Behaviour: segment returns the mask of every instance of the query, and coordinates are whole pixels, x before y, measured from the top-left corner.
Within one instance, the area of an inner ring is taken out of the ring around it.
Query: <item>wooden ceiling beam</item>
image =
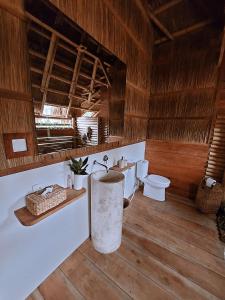
[[[173,36],[171,34],[167,29],[158,19],[154,14],[149,4],[144,0],[136,0],[137,3],[139,7],[142,6],[147,13],[149,20],[157,26],[169,39],[173,40]]]
[[[80,72],[80,76],[86,78],[86,79],[91,80],[92,79],[91,76],[90,76],[87,74],[83,72]],[[105,83],[100,80],[96,79],[94,80],[96,84],[97,82],[98,84],[103,86],[108,87],[108,84]],[[106,77],[104,76],[101,78],[99,79],[103,79]]]
[[[102,101],[102,99],[100,99],[98,100],[89,107],[90,111],[91,110],[96,106],[94,105],[100,105]]]
[[[71,85],[71,80],[68,80],[60,76],[51,74],[51,78],[61,81],[67,84]],[[31,72],[38,73],[36,74],[41,74],[42,76],[43,72],[41,69],[34,67],[31,66],[30,68]],[[108,87],[108,84],[105,83],[99,80],[95,79],[94,82],[102,86]],[[91,80],[91,76],[89,76],[86,74],[80,71],[80,76],[85,78]],[[79,87],[83,89],[88,89],[88,87],[87,86],[83,86],[78,84],[77,87]],[[55,62],[54,60],[54,64],[56,64]]]
[[[146,12],[147,3],[146,0],[133,0],[137,3],[136,4],[142,13],[143,16],[146,20],[146,22],[147,20],[150,24],[151,22],[148,15],[147,10]],[[142,3],[145,1],[146,3]]]
[[[72,105],[73,98],[70,96],[75,94],[76,88],[77,83],[81,66],[82,62],[82,60],[84,53],[84,47],[80,47],[78,50],[76,61],[74,68],[74,70],[71,84],[69,94],[69,103],[67,113],[67,118],[70,112],[70,109]]]
[[[111,85],[107,71],[102,61],[101,60],[100,58],[99,60],[100,68],[101,68],[104,74],[106,80],[108,84],[108,86],[112,86]]]
[[[51,72],[50,72],[52,68],[54,61],[54,59],[56,51],[56,43],[57,39],[55,34],[52,34],[49,47],[47,56],[44,69],[43,74],[41,85],[41,91],[44,91],[48,83],[48,78]]]
[[[52,93],[57,94],[64,96],[68,96],[68,93],[67,93],[63,91],[57,90],[52,88],[48,88],[47,91]],[[40,89],[40,85],[34,83],[33,82],[31,86],[34,88],[39,89]]]
[[[88,101],[91,102],[93,90],[94,90],[94,86],[96,74],[98,66],[99,61],[100,60],[96,59],[93,67],[92,77],[90,85],[90,88],[88,96]]]
[[[148,11],[149,17],[152,21],[160,30],[162,32],[171,40],[175,39],[174,38],[172,35],[167,29],[155,16],[149,9]]]
[[[202,28],[213,23],[213,20],[211,19],[207,19],[209,20],[202,21],[190,26],[180,30],[172,33],[173,37],[173,39],[178,37],[183,36],[189,33],[193,32]],[[162,38],[155,41],[154,45],[158,45],[164,42],[168,41],[168,39],[166,38]]]
[[[43,113],[44,107],[46,101],[47,95],[47,91],[50,80],[51,75],[55,57],[57,44],[57,38],[55,34],[53,32],[51,38],[47,56],[45,65],[42,78],[41,86],[41,90],[43,93],[42,103],[41,108],[41,114]]]
[[[160,6],[156,9],[154,11],[154,15],[157,15],[171,8],[184,1],[185,0],[172,0],[167,3]]]

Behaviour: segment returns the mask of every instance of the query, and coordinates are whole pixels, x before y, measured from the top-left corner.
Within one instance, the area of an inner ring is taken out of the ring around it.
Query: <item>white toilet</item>
[[[162,176],[152,174],[148,176],[148,167],[149,163],[147,160],[137,161],[137,165],[136,174],[137,178],[144,183],[144,188],[143,195],[159,201],[165,201],[165,189],[169,187],[171,181],[167,178]]]

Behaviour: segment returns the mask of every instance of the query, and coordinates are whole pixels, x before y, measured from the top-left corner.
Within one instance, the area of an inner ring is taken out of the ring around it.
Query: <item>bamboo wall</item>
[[[87,0],[51,0],[59,9],[74,21],[78,23],[81,27],[112,52],[127,65],[127,73],[126,90],[124,135],[128,138],[146,138],[147,126],[147,113],[149,105],[150,83],[150,75],[152,50],[152,29],[145,11],[143,10],[139,0],[123,0],[125,1],[97,0],[93,1]],[[43,157],[39,156],[31,156],[7,160],[5,156],[2,140],[2,132],[32,132],[35,136],[33,112],[30,89],[30,81],[28,73],[28,62],[26,38],[26,18],[24,14],[23,4],[23,0],[14,0],[12,1],[0,0],[0,45],[4,45],[0,50],[0,109],[1,113],[0,128],[0,173],[4,174],[12,172],[9,169],[16,171],[26,169],[22,165],[36,166],[50,163],[61,160],[66,159],[67,153],[51,155]]]
[[[26,25],[24,21],[16,16],[18,12],[21,13],[22,9],[22,1],[12,1],[9,6],[5,7],[7,9],[2,9],[0,5],[0,77],[0,146],[0,169],[8,168],[9,166],[15,160],[6,160],[5,151],[3,141],[3,134],[10,133],[34,133],[34,126],[33,107],[31,95],[28,65],[28,60],[26,32]],[[14,14],[10,13],[12,9],[16,13]]]
[[[218,71],[217,66],[221,41],[219,37],[221,32],[213,27],[206,27],[205,29],[182,37],[172,42],[165,43],[155,47],[153,58],[152,80],[150,104],[148,130],[148,142],[146,152],[147,159],[151,160],[151,166],[155,173],[169,177],[172,182],[172,189],[178,193],[184,195],[194,197],[196,189],[204,173],[207,159],[210,129],[213,117],[215,98]]]
[[[55,5],[64,13],[79,25],[99,42],[112,52],[127,65],[127,79],[126,90],[125,113],[124,136],[131,138],[146,138],[147,122],[146,116],[149,104],[150,84],[150,74],[152,50],[152,31],[145,11],[141,10],[139,6],[139,0],[125,0],[121,1],[101,0],[90,1],[86,0],[50,0]],[[119,120],[112,122],[117,126],[121,126]]]

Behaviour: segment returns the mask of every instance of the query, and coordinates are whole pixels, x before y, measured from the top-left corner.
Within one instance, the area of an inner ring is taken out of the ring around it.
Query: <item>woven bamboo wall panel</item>
[[[134,138],[137,136],[144,139],[146,138],[146,132],[147,128],[148,120],[143,118],[138,117],[134,117],[126,116],[125,114],[125,131],[128,138]]]
[[[127,73],[127,80],[133,83],[139,87],[149,91],[150,87],[150,82],[151,64],[151,60],[150,58],[146,59],[141,50],[138,49],[131,38],[127,37],[127,48],[126,52],[127,54],[127,58],[126,63],[128,64]],[[131,61],[131,57],[132,59],[134,61]]]
[[[217,30],[211,29],[206,29],[178,39],[172,43],[163,44],[155,49],[155,52],[153,56],[152,83],[152,87],[151,94],[164,93],[171,91],[178,91],[189,88],[197,88],[214,87],[216,82],[217,69],[217,65],[220,46],[220,32]]]
[[[110,110],[111,111],[112,109],[113,113],[113,117],[114,118],[110,117],[110,120],[116,120],[121,119],[123,122],[123,116],[121,116],[121,112],[124,112],[124,102],[123,100],[121,101],[116,101],[112,103],[109,104]]]
[[[34,127],[33,112],[33,107],[32,102],[25,101],[21,101],[10,99],[5,99],[0,97],[0,109],[1,113],[0,124],[0,133],[23,132],[29,132],[33,131]],[[17,117],[15,118],[14,114],[16,111]]]
[[[210,125],[212,120],[214,108],[217,73],[218,72],[217,65],[220,46],[220,32],[212,27],[211,29],[205,29],[192,34],[187,35],[178,39],[173,42],[163,44],[156,48],[153,57],[153,66],[152,75],[150,108],[149,112],[150,118],[148,129],[148,137],[154,139],[171,140],[187,142],[208,143]],[[214,45],[213,52],[211,46]]]
[[[197,143],[207,143],[207,140],[211,124],[211,120],[207,119],[203,120],[187,119],[165,119],[157,120],[149,119],[148,130],[149,133],[148,138],[151,139],[155,139],[171,141],[183,141]]]
[[[150,107],[150,118],[156,118],[189,117],[204,117],[211,116],[213,112],[214,104],[214,94],[215,92],[213,88],[209,89],[198,89],[194,91],[184,91],[177,93],[167,93],[166,98],[164,94],[154,96],[154,95],[151,96]]]
[[[26,31],[26,24],[21,18],[23,14],[23,1],[12,1],[6,5],[6,10],[1,8],[0,13],[0,77],[0,112],[1,116],[0,121],[0,170],[14,166],[14,162],[17,160],[21,163],[30,159],[28,157],[14,160],[6,160],[5,149],[2,136],[5,133],[25,133],[34,132],[34,119],[33,106],[31,96],[31,90],[28,63],[28,57]]]
[[[202,88],[213,87],[215,86],[216,74],[215,70],[210,63],[203,66],[201,61],[191,62],[187,61],[176,65],[177,62],[172,65],[170,70],[168,70],[168,65],[161,65],[158,67],[154,67],[152,71],[152,75],[155,79],[152,85],[152,93],[162,92],[179,91],[183,89],[190,88]],[[204,63],[208,60],[204,60]],[[178,55],[173,55],[176,57]]]
[[[7,168],[8,167],[5,154],[5,151],[3,139],[3,135],[1,133],[0,135],[0,170],[3,170]]]
[[[30,94],[30,85],[28,69],[28,55],[27,51],[26,28],[26,24],[16,17],[12,15],[4,10],[0,8],[0,73],[0,88],[12,91],[21,92]]]
[[[124,120],[118,119],[112,119],[110,120],[109,121],[109,131],[110,135],[115,136],[123,136],[124,132],[123,127],[124,129]]]
[[[146,108],[149,103],[149,98],[148,94],[143,94],[141,93],[131,86],[127,86],[126,93],[126,97],[125,112],[128,114],[132,114],[137,115],[143,117],[148,117],[148,109],[146,109]]]
[[[146,45],[146,39],[144,39],[148,36],[149,32],[149,23],[146,18],[145,20],[143,17],[135,2],[136,1],[125,0],[121,1],[115,0],[111,1],[109,0],[104,2],[108,3],[107,2],[111,4],[112,2],[112,6],[119,15],[121,19],[125,21],[125,23],[137,40],[139,40],[142,45]],[[150,39],[150,34],[149,37]]]

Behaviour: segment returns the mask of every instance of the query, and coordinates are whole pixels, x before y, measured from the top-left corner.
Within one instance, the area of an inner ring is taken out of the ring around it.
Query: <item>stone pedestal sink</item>
[[[116,251],[119,247],[121,243],[122,231],[123,207],[124,181],[124,175],[118,172],[109,170],[108,173],[105,171],[98,171],[92,174],[91,179],[91,236],[93,245],[96,250],[101,253],[110,253]]]

